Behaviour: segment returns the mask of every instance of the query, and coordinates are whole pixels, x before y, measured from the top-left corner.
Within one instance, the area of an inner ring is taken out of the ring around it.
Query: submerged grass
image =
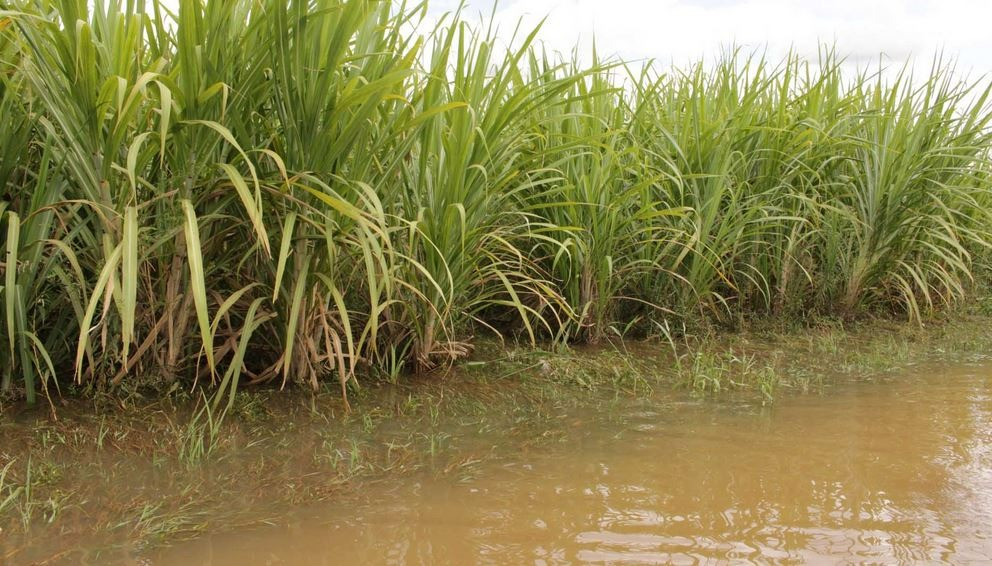
[[[482,342],[473,358],[443,378],[364,387],[353,395],[354,408],[349,413],[335,386],[329,385],[314,393],[281,393],[275,390],[240,391],[224,414],[210,413],[210,402],[181,391],[167,395],[145,392],[75,400],[60,408],[58,421],[41,409],[26,409],[0,418],[0,547],[3,561],[86,560],[97,562],[141,553],[148,545],[166,544],[204,532],[273,522],[296,506],[332,499],[339,502],[360,496],[364,486],[403,474],[434,474],[459,480],[475,477],[482,463],[534,451],[554,451],[582,427],[604,425],[623,435],[633,405],[676,411],[686,403],[732,402],[759,409],[792,392],[817,392],[849,380],[885,379],[891,370],[927,361],[985,359],[992,343],[988,316],[973,315],[934,327],[825,324],[801,334],[776,322],[753,326],[748,332],[702,337],[679,347],[657,341],[620,343],[553,351],[508,347],[498,342]]]
[[[927,78],[899,71],[842,75],[842,59],[828,49],[812,62],[791,54],[780,61],[733,50],[716,62],[674,70],[544,51],[537,29],[499,30],[485,21],[473,25],[456,12],[428,27],[426,4],[381,0],[182,0],[173,14],[161,0],[8,0],[0,4],[0,243],[4,251],[0,289],[0,391],[32,401],[75,384],[92,391],[157,382],[162,388],[210,385],[219,415],[244,384],[335,384],[343,394],[356,390],[359,375],[402,376],[464,359],[486,334],[559,346],[764,317],[900,315],[919,321],[968,293],[990,246],[988,82],[960,82],[951,66],[938,61]],[[689,360],[698,390],[717,388],[717,366],[748,366],[749,361]]]

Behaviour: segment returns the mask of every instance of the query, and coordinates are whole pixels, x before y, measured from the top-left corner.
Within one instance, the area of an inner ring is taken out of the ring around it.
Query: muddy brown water
[[[309,507],[268,527],[206,537],[165,549],[145,558],[150,564],[420,564],[721,563],[728,561],[851,563],[899,563],[929,561],[976,563],[992,560],[992,361],[943,366],[927,365],[867,382],[839,384],[821,395],[787,396],[772,408],[730,402],[644,400],[626,404],[619,415],[568,415],[563,439],[547,449],[515,454],[482,465],[466,478],[450,474],[398,477],[364,493],[359,500]]]

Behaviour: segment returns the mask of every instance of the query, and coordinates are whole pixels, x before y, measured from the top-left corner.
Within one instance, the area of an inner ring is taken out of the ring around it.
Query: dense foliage
[[[138,377],[215,383],[219,398],[242,382],[339,380],[343,391],[358,371],[397,372],[448,363],[470,352],[472,336],[488,331],[532,340],[589,341],[653,324],[752,315],[860,314],[880,309],[916,318],[965,294],[979,254],[989,245],[989,114],[984,86],[960,82],[940,64],[924,81],[899,72],[842,76],[841,61],[828,50],[815,62],[792,56],[779,62],[732,52],[715,63],[676,71],[548,54],[537,42],[537,29],[506,36],[453,15],[425,30],[426,7],[382,0],[181,0],[174,15],[158,0],[3,0],[0,11],[0,243],[2,249],[0,356],[3,391],[22,391],[30,401],[56,383],[113,384]]]

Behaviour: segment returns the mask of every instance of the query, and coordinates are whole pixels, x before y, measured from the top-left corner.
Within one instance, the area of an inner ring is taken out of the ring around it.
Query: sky
[[[632,60],[652,59],[662,64],[682,64],[715,55],[732,44],[747,49],[765,50],[773,59],[792,50],[815,59],[820,44],[833,44],[852,66],[877,66],[880,60],[892,68],[908,61],[922,72],[929,68],[935,54],[940,53],[957,61],[958,72],[974,79],[992,72],[992,0],[977,0],[501,0],[496,11],[497,20],[508,33],[519,18],[530,25],[547,16],[540,37],[552,50],[569,51],[577,44],[588,49],[594,36],[599,52]],[[494,0],[469,0],[466,7],[474,15],[492,10]],[[433,0],[432,11],[437,14],[457,7],[459,0]]]
[[[764,50],[773,60],[792,50],[813,60],[824,43],[836,46],[852,67],[877,67],[880,61],[891,70],[908,62],[925,75],[936,53],[956,60],[958,74],[975,79],[992,73],[992,0],[499,0],[495,13],[501,29],[509,35],[518,20],[531,27],[546,16],[540,37],[549,49],[568,53],[577,45],[588,54],[594,37],[600,53],[633,61],[654,60],[660,64],[684,64],[717,55],[722,50],[734,45],[749,50]],[[466,0],[467,14],[473,17],[492,12],[495,0]],[[461,0],[430,0],[432,17],[457,8]],[[177,4],[179,0],[163,0],[168,4]]]

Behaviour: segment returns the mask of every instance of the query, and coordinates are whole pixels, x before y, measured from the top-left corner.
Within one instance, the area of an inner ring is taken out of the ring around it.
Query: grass
[[[897,70],[843,74],[841,57],[828,48],[812,61],[791,54],[777,61],[736,49],[715,62],[673,69],[545,51],[539,29],[496,29],[487,20],[472,24],[458,10],[428,27],[426,4],[375,0],[182,0],[174,14],[159,0],[10,0],[0,16],[0,247],[4,249],[0,328],[0,388],[7,397],[55,399],[60,389],[119,390],[126,384],[157,382],[161,388],[207,386],[219,413],[246,383],[319,387],[330,381],[346,396],[372,375],[398,382],[413,372],[448,367],[490,336],[558,347],[711,325],[732,326],[747,318],[903,316],[918,322],[969,296],[989,256],[989,82],[961,82],[952,65],[938,59],[928,77]]]
[[[183,426],[177,426],[178,448],[179,458],[186,466],[194,466],[210,459],[217,449],[220,439],[220,431],[227,412],[215,413],[209,401],[204,397],[191,419]]]

